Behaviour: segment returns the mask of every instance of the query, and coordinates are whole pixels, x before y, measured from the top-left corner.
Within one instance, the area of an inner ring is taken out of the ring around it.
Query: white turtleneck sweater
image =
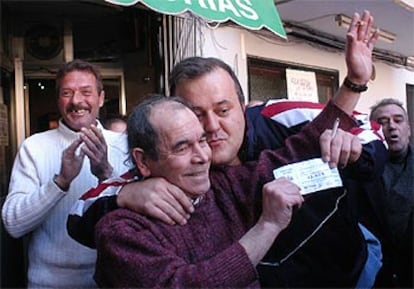
[[[89,159],[85,157],[81,171],[77,177],[73,180],[67,192],[62,191],[53,181],[53,176],[60,172],[62,152],[78,137],[78,133],[71,130],[60,121],[58,128],[33,135],[23,142],[15,159],[9,186],[9,192],[2,210],[2,217],[6,228],[13,237],[21,237],[29,234],[28,251],[28,288],[67,288],[96,287],[93,277],[96,255],[96,251],[81,245],[68,236],[66,228],[67,217],[73,205],[82,194],[92,187],[97,185],[98,179],[91,173]],[[108,159],[113,168],[113,177],[130,169],[125,161],[128,155],[126,135],[105,130],[99,122],[98,126],[102,131],[108,147]]]

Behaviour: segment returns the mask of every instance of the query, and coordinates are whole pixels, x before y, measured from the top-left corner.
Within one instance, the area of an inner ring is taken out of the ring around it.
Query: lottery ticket
[[[285,177],[296,184],[301,188],[301,194],[304,195],[323,190],[342,186],[342,182],[337,168],[329,168],[328,163],[323,162],[321,158],[316,158],[310,160],[289,164],[276,169],[273,172],[275,178]]]

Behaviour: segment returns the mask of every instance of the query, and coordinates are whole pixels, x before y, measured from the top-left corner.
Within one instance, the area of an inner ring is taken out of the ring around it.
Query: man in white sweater
[[[92,64],[79,60],[74,60],[63,67],[58,73],[56,79],[57,102],[61,117],[58,128],[30,136],[22,144],[16,157],[11,176],[8,195],[2,209],[2,216],[5,227],[13,237],[29,236],[28,249],[28,288],[75,288],[96,286],[92,277],[97,252],[81,245],[69,237],[66,230],[66,220],[72,206],[82,193],[99,182],[129,168],[125,162],[127,155],[127,144],[125,135],[118,134],[104,129],[98,120],[99,110],[105,101],[101,74]]]

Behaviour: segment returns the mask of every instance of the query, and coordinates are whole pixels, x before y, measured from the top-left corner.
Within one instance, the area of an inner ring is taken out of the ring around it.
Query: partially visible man
[[[409,142],[411,132],[407,113],[400,101],[391,98],[387,98],[380,101],[371,108],[370,119],[380,123],[388,146],[389,159],[386,163],[379,186],[375,188],[369,186],[367,190],[368,199],[373,211],[364,211],[363,220],[372,229],[382,242],[384,255],[383,266],[377,279],[376,285],[381,288],[389,287],[400,288],[414,288],[413,274],[414,270],[413,261],[413,223],[414,201],[414,147]]]
[[[97,68],[91,64],[80,60],[75,60],[62,67],[57,74],[56,81],[57,104],[61,117],[58,128],[30,136],[23,142],[16,157],[11,175],[8,194],[2,210],[2,217],[6,228],[13,237],[29,236],[28,251],[28,288],[79,288],[96,286],[92,277],[97,252],[80,245],[68,236],[65,225],[68,213],[82,192],[101,181],[129,169],[124,164],[127,154],[126,138],[104,129],[97,119],[100,107],[104,104],[104,94],[101,76]]]
[[[127,118],[125,115],[117,114],[113,114],[115,115],[110,115],[103,119],[102,121],[102,125],[107,129],[115,132],[122,133],[126,132],[127,122]]]
[[[103,217],[96,227],[96,235],[98,254],[95,279],[100,287],[128,288],[132,287],[155,288],[163,287],[174,288],[214,288],[221,287],[241,288],[245,287],[259,288],[258,274],[255,268],[281,232],[289,224],[294,206],[300,206],[303,201],[298,186],[284,178],[274,180],[273,169],[283,164],[320,156],[318,136],[326,119],[321,116],[299,134],[287,141],[286,148],[276,151],[264,151],[256,162],[250,162],[240,166],[222,166],[211,170],[209,179],[209,166],[211,158],[211,150],[207,143],[207,136],[194,113],[187,107],[173,98],[159,97],[144,101],[132,113],[128,121],[128,140],[130,151],[137,168],[145,178],[162,177],[184,191],[196,208],[190,220],[183,226],[172,226],[125,209],[116,210]],[[324,197],[342,195],[344,189],[332,186]],[[333,141],[332,131],[328,130],[321,137]],[[361,155],[361,146],[357,146],[358,155]],[[165,122],[165,118],[175,120]]]

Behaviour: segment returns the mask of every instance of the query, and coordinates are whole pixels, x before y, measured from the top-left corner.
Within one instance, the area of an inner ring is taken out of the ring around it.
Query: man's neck
[[[66,127],[75,132],[79,132],[81,130],[79,129],[75,129],[68,125],[62,117],[62,122]],[[96,127],[98,124],[97,120],[95,120],[95,122],[90,124],[89,126],[90,128],[90,125],[94,124]]]
[[[404,149],[400,151],[390,152],[389,153],[390,161],[393,163],[399,163],[404,162],[407,157],[409,150],[409,146],[407,145]]]

